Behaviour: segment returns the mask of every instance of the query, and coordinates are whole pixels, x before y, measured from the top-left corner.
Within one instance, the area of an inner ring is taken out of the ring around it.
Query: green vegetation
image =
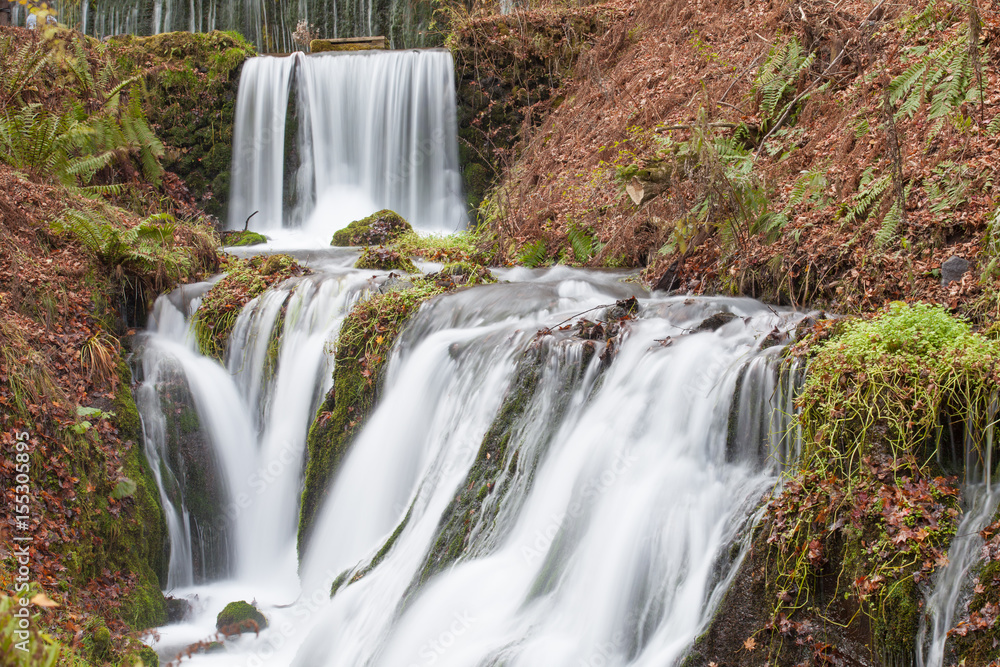
[[[180,177],[205,213],[220,218],[224,217],[229,199],[233,133],[238,81],[243,62],[256,54],[254,47],[237,33],[216,31],[207,33],[174,32],[145,37],[129,35],[116,36],[102,46],[123,72],[143,72],[145,79],[141,99],[149,122],[164,145],[163,166]]]
[[[31,611],[31,620],[28,630],[29,639],[24,640],[14,633],[20,629],[15,612],[21,608],[18,602],[19,598],[12,598],[0,593],[0,662],[11,667],[54,667],[62,656],[65,660],[71,652],[63,647],[59,642],[38,631],[38,615],[32,605],[27,608]],[[22,651],[18,647],[19,643],[27,650]]]
[[[222,233],[222,243],[226,246],[239,247],[259,245],[267,243],[268,238],[264,235],[250,230],[240,231],[226,232]]]
[[[803,450],[798,468],[771,503],[757,539],[766,543],[768,582],[777,604],[772,616],[800,624],[812,615],[836,618],[849,629],[863,612],[876,654],[891,658],[912,651],[920,619],[922,594],[918,586],[946,561],[945,552],[957,526],[959,493],[953,481],[942,476],[936,460],[948,465],[942,442],[944,425],[959,423],[981,457],[993,439],[988,435],[998,421],[988,405],[996,390],[1000,343],[971,332],[971,327],[937,306],[894,304],[877,318],[836,323],[830,340],[816,345],[800,400]],[[781,651],[784,631],[773,638],[772,650]]]
[[[335,232],[331,242],[332,246],[358,246],[385,245],[394,241],[406,232],[412,232],[412,228],[408,222],[395,212],[387,209],[383,209],[365,218],[352,222],[346,227]]]
[[[103,50],[88,54],[85,38],[81,36],[66,37],[67,47],[61,50],[35,47],[27,41],[18,47],[13,34],[0,35],[0,60],[11,63],[11,67],[6,67],[0,89],[7,93],[3,112],[0,116],[0,145],[7,163],[41,177],[54,179],[66,185],[90,185],[99,172],[128,170],[134,162],[149,182],[158,185],[163,169],[158,160],[164,155],[164,147],[149,126],[140,98],[138,77],[124,78]],[[21,95],[35,89],[27,87],[25,78],[39,77],[44,72],[55,78],[61,72],[64,82],[76,95],[64,97],[62,108],[47,109],[40,102],[26,102]],[[106,178],[100,185],[110,185]]]
[[[402,271],[413,274],[420,272],[412,261],[391,248],[369,246],[364,249],[355,264],[355,268],[372,270],[393,271]]]
[[[942,437],[939,420],[949,413],[961,418],[967,414],[976,446],[981,448],[984,434],[996,417],[987,417],[989,399],[1000,381],[996,364],[1000,361],[1000,343],[972,333],[970,325],[949,315],[942,307],[919,305],[894,304],[878,318],[848,322],[840,336],[820,346],[811,364],[808,380],[803,388],[801,422],[809,452],[821,453],[826,465],[842,471],[853,469],[869,453],[884,453],[896,458],[908,454],[923,455],[929,442],[933,452]]]
[[[143,281],[149,290],[158,292],[194,279],[217,262],[216,253],[217,239],[212,229],[200,223],[179,224],[170,214],[158,214],[149,217],[133,227],[121,227],[109,221],[107,216],[88,210],[66,209],[51,226],[54,232],[68,234],[79,242],[110,272],[128,275]]]
[[[267,618],[253,606],[245,601],[236,601],[228,604],[217,616],[216,628],[225,635],[235,635],[244,632],[257,632],[268,627]]]
[[[223,359],[229,336],[243,307],[270,287],[292,277],[304,275],[310,271],[300,266],[288,255],[260,255],[247,259],[229,257],[226,266],[227,275],[221,280],[205,295],[192,323],[202,353],[220,360]]]
[[[431,235],[422,235],[412,231],[404,233],[393,242],[392,248],[405,256],[421,258],[430,261],[447,263],[468,262],[484,266],[492,266],[496,264],[496,237],[484,226],[472,231],[460,231],[445,236]]]
[[[320,407],[308,435],[308,454],[298,532],[299,554],[304,553],[315,516],[327,491],[329,483],[352,440],[370,415],[380,388],[382,373],[393,345],[406,323],[423,302],[447,290],[428,278],[417,277],[411,287],[372,295],[356,304],[342,324],[334,354],[335,360],[333,386]]]

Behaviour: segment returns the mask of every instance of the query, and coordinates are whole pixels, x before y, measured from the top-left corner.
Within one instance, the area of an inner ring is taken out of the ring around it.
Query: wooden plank
[[[383,36],[376,36],[374,37],[362,37],[312,40],[310,44],[310,52],[317,53],[335,51],[352,51],[378,49],[387,49],[387,39]]]

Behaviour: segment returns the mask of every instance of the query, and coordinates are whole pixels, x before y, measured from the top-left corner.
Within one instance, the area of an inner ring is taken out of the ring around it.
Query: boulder
[[[941,282],[943,286],[948,286],[951,282],[961,280],[970,267],[969,261],[957,255],[951,257],[941,264]]]
[[[219,631],[228,636],[240,634],[244,632],[257,632],[267,627],[268,623],[266,617],[252,605],[244,601],[236,601],[230,603],[218,614],[216,626]]]

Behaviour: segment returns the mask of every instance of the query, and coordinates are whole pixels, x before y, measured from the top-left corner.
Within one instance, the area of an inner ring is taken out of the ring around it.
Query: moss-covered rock
[[[300,555],[304,553],[316,514],[327,494],[329,483],[356,433],[360,431],[375,404],[384,368],[392,347],[405,324],[424,301],[444,292],[444,288],[429,280],[418,278],[409,287],[372,295],[356,304],[342,324],[335,351],[333,386],[323,401],[310,428],[307,440],[308,453],[298,531],[298,547]]]
[[[266,236],[257,232],[250,230],[244,231],[230,231],[222,232],[221,236],[223,245],[234,247],[244,247],[265,244],[268,240]]]
[[[145,37],[130,35],[115,36],[108,41],[108,49],[125,72],[147,72],[144,105],[147,117],[166,148],[163,166],[180,176],[202,209],[219,218],[224,217],[228,205],[234,121],[239,75],[245,59],[256,55],[254,47],[237,33],[216,31],[207,33],[174,32]]]
[[[260,255],[247,259],[229,257],[226,266],[227,275],[213,286],[205,296],[192,322],[202,354],[222,360],[228,343],[229,336],[243,307],[270,287],[292,277],[310,274],[310,270],[301,266],[289,255]]]
[[[266,617],[253,606],[245,601],[236,601],[228,604],[217,616],[216,628],[225,635],[235,635],[244,632],[257,632],[266,628],[268,624]]]
[[[384,209],[365,218],[352,222],[346,227],[335,232],[330,245],[337,246],[387,245],[405,233],[413,231],[411,225],[401,216],[393,211]]]
[[[403,271],[409,273],[416,273],[420,271],[411,260],[391,248],[377,247],[366,247],[355,264],[355,268],[371,270],[396,271]]]
[[[489,269],[480,265],[468,262],[452,262],[444,266],[435,276],[439,278],[443,278],[447,277],[457,285],[463,285],[467,286],[496,283],[497,281],[495,277]]]

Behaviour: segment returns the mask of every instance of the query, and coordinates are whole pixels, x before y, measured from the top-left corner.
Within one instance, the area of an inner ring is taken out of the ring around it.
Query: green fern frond
[[[537,239],[536,241],[523,247],[517,262],[529,268],[534,268],[543,264],[548,259],[548,254],[545,242],[541,239]]]

